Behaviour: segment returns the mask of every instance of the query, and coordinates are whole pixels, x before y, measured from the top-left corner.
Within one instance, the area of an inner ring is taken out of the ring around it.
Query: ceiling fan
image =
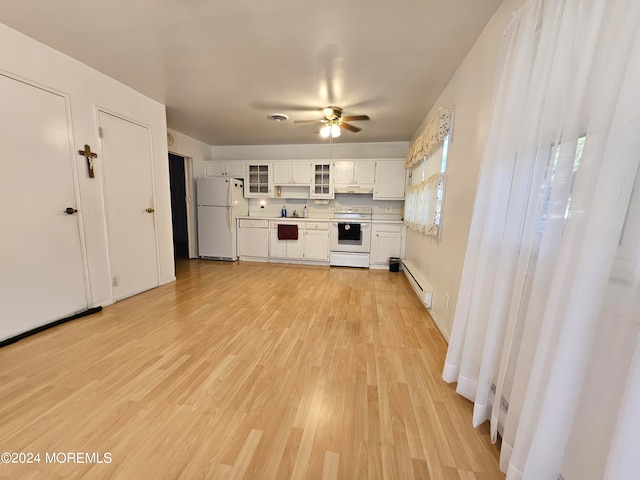
[[[349,116],[343,117],[342,114],[342,108],[334,106],[329,106],[322,109],[323,118],[316,120],[302,120],[294,121],[294,123],[322,123],[323,125],[320,130],[320,135],[324,138],[332,137],[333,138],[340,136],[342,128],[356,133],[362,129],[346,122],[357,121],[366,121],[370,120],[370,116],[364,115]]]

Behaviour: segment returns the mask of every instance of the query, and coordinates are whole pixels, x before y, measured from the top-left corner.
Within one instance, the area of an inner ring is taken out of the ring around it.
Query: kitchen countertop
[[[404,224],[404,221],[400,219],[378,219],[374,218],[371,223],[380,224],[396,224],[400,225]]]
[[[328,222],[334,219],[329,218],[307,217],[308,218],[300,217],[284,217],[250,216],[239,216],[235,218],[242,219],[261,220],[278,221],[276,220],[288,221],[303,221]]]

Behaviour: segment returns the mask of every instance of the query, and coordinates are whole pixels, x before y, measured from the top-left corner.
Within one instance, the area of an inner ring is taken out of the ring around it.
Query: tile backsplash
[[[293,216],[294,210],[301,218],[306,204],[309,218],[333,218],[333,211],[336,207],[353,206],[363,206],[372,207],[373,219],[381,219],[398,220],[402,219],[404,202],[396,200],[387,201],[383,200],[373,200],[373,195],[355,194],[336,194],[334,199],[325,200],[281,198],[249,199],[249,215],[253,217],[280,217],[282,206],[286,208],[288,217]]]

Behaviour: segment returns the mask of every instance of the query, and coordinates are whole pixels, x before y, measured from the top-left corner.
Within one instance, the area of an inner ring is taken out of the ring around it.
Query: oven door
[[[344,221],[346,222],[336,221],[332,221],[330,235],[330,251],[335,252],[370,253],[371,231],[371,223],[358,221],[354,222]]]

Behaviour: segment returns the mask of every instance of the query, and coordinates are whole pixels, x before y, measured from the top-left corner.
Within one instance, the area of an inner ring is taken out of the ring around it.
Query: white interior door
[[[0,212],[0,340],[11,337],[87,309],[87,293],[85,279],[84,256],[81,245],[78,213],[65,214],[65,209],[77,209],[73,167],[75,153],[72,148],[66,98],[62,96],[0,74],[0,194],[2,201]]]
[[[99,123],[101,131],[104,181],[109,243],[109,253],[114,299],[118,300],[144,291],[159,285],[159,272],[152,162],[151,135],[148,128],[105,112],[99,111]]]

